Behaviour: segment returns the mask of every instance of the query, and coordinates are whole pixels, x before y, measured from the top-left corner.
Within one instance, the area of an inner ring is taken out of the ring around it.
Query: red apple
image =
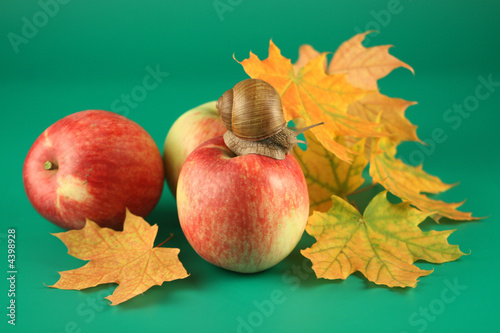
[[[216,102],[212,101],[199,106],[186,112],[177,119],[172,126],[169,131],[164,144],[163,155],[166,180],[171,192],[175,196],[179,173],[184,162],[189,154],[202,143],[214,137],[224,134],[226,130],[221,121],[217,110],[215,106]]]
[[[157,203],[161,195],[164,181],[163,164],[159,149],[149,134],[135,122],[112,112],[97,110],[89,110],[72,114],[58,121],[45,130],[34,143],[27,155],[23,169],[23,180],[26,193],[34,208],[44,217],[59,226],[68,229],[81,229],[85,223],[85,218],[89,218],[103,227],[121,229],[124,220],[126,207],[134,214],[144,216],[150,213]]]
[[[201,257],[211,263],[229,270],[248,273],[261,271],[273,266],[286,257],[295,247],[303,234],[309,211],[309,200],[306,182],[300,166],[292,155],[287,155],[285,159],[279,160],[255,154],[237,156],[229,150],[225,144],[223,138],[219,136],[204,143],[191,153],[182,167],[177,188],[177,201],[180,224],[189,243]]]

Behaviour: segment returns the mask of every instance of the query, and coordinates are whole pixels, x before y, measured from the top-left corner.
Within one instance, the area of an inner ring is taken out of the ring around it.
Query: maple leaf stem
[[[172,232],[169,237],[161,243],[154,247],[159,247],[166,243],[167,242],[171,239],[172,239],[174,235]]]
[[[348,202],[359,212],[360,210],[356,203],[357,202],[352,201]]]
[[[349,195],[353,195],[357,194],[362,193],[371,189],[377,185],[379,183],[373,183],[368,186],[364,188],[357,190],[349,194]]]

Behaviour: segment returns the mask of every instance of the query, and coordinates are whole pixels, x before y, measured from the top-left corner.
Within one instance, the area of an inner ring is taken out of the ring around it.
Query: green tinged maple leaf
[[[458,259],[463,254],[457,245],[450,245],[446,239],[455,230],[439,231],[429,231],[423,232],[418,226],[429,215],[411,207],[409,203],[391,204],[386,197],[387,192],[383,191],[374,197],[362,215],[351,205],[344,200],[336,196],[332,196],[333,206],[327,213],[316,212],[310,217],[306,229],[309,234],[316,238],[316,243],[310,248],[300,251],[303,255],[312,261],[314,270],[318,278],[335,279],[344,279],[358,270],[369,280],[377,284],[382,284],[392,287],[415,287],[419,277],[429,275],[432,271],[422,270],[413,264],[417,260],[423,260],[434,263],[441,263]]]
[[[330,208],[332,203],[331,198],[332,194],[345,198],[361,186],[364,182],[362,173],[368,163],[364,153],[365,139],[362,139],[353,145],[349,146],[349,149],[357,153],[351,163],[343,161],[323,147],[313,134],[305,132],[304,136],[308,143],[307,150],[303,151],[299,147],[295,147],[294,154],[304,173],[308,187],[310,202],[310,214],[314,211],[326,211]],[[341,145],[346,145],[342,137],[338,137],[337,140]]]

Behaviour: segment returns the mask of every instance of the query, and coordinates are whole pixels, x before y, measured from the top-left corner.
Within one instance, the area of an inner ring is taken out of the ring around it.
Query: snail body
[[[278,92],[267,82],[257,79],[246,79],[236,84],[233,88],[226,91],[219,99],[216,105],[222,121],[228,131],[224,135],[224,141],[230,150],[237,155],[258,154],[281,160],[289,153],[296,144],[303,141],[297,139],[297,135],[319,124],[312,125],[295,131],[287,127],[280,96]]]

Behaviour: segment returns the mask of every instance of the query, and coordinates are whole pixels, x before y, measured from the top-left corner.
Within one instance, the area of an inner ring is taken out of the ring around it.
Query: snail
[[[230,150],[237,155],[258,154],[281,160],[289,153],[296,144],[305,142],[297,139],[298,135],[313,127],[323,124],[319,123],[296,130],[287,127],[280,96],[273,86],[263,80],[255,79],[246,79],[236,84],[233,88],[226,91],[218,100],[216,106],[222,121],[228,131],[223,135],[224,141]]]

